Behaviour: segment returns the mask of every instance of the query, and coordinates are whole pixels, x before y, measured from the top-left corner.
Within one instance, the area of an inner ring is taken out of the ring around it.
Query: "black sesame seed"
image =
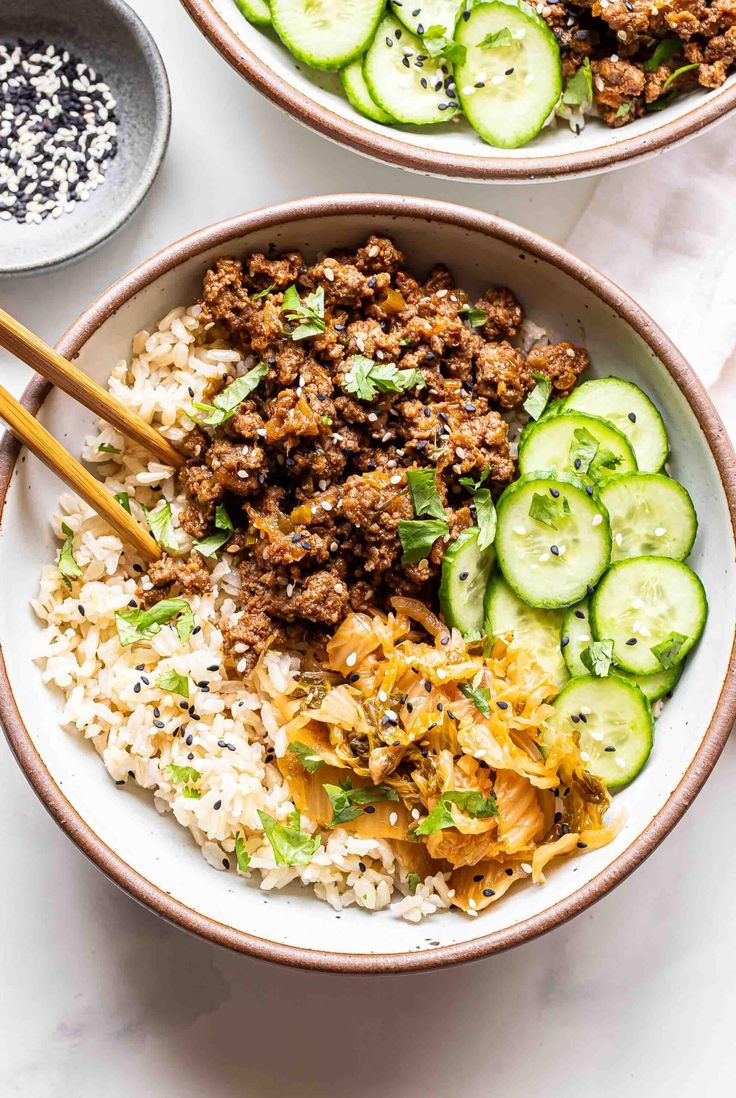
[[[593,585],[589,584],[586,587],[586,591],[588,596],[592,596],[594,593],[594,589]]]
[[[223,867],[227,870],[230,868],[230,864],[228,859],[226,857],[222,859],[222,863]]]
[[[483,874],[476,874],[478,875],[474,875],[473,880],[476,884],[480,882],[484,879]]]
[[[512,868],[507,868],[505,871],[506,874],[510,876],[512,876],[514,871],[513,870]]]
[[[359,867],[361,871],[362,872],[366,872],[366,866],[364,862],[360,861],[359,862]]]
[[[582,462],[580,458],[575,458],[574,462],[574,466],[577,471],[581,468]]]
[[[635,413],[634,412],[630,412],[629,414],[628,412],[628,418],[632,423],[636,423],[637,418]]]
[[[570,829],[569,825],[565,824],[563,824],[560,829],[560,834],[562,835],[566,835],[570,833]]]
[[[498,708],[502,710],[505,710],[509,708],[509,703],[505,701],[499,701],[496,703]]]
[[[367,805],[364,807],[364,811],[368,814],[372,814],[376,812],[375,806],[371,805]]]
[[[552,544],[550,547],[550,551],[553,555],[558,556],[559,556],[560,552],[559,548],[556,544]]]
[[[587,724],[587,717],[583,712],[579,712],[579,719],[582,723]]]
[[[629,646],[633,646],[637,644],[637,638],[633,637],[627,639],[626,644]]]
[[[616,748],[613,746],[609,745],[604,748],[605,753],[606,752],[615,752]]]
[[[462,583],[463,582],[467,579],[469,575],[469,571],[464,571],[459,574],[459,579]]]
[[[222,805],[222,801],[218,799],[214,804],[213,807],[214,810],[218,810],[220,809]]]
[[[490,888],[487,888],[483,890],[483,896],[486,897],[491,897],[495,895],[495,891]]]
[[[565,648],[569,643],[570,638],[566,635],[562,635],[560,645],[561,643],[561,648]]]
[[[427,693],[431,692],[433,688],[432,684],[429,680],[425,680],[424,684],[424,688]]]
[[[560,494],[559,490],[556,488],[552,487],[549,489],[550,495],[554,498],[559,498]]]
[[[571,718],[571,719],[574,724],[578,724],[580,720],[579,716],[572,713]]]
[[[585,490],[588,495],[591,496],[593,495],[593,487],[590,485],[586,485]]]
[[[577,848],[582,849],[588,848],[587,847],[587,843],[586,843],[582,841],[578,841],[576,844]]]
[[[135,693],[140,693],[141,691],[141,685],[138,681],[134,686],[133,689]]]
[[[139,672],[144,670],[145,668],[145,664],[139,664],[134,668]]]

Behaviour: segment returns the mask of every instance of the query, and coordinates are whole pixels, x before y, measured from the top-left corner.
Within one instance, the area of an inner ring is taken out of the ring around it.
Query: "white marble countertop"
[[[567,926],[518,950],[468,966],[419,976],[360,978],[301,973],[229,954],[167,925],[123,895],[83,858],[46,814],[1,741],[2,904],[0,908],[0,1096],[28,1098],[125,1098],[132,1094],[170,1098],[253,1096],[445,1097],[566,1095],[570,1098],[689,1096],[721,1098],[732,1094],[736,1069],[736,954],[732,946],[736,884],[732,864],[736,746],[732,739],[703,794],[662,848],[617,891]],[[243,83],[200,37],[176,0],[131,0],[159,42],[171,78],[174,118],[170,150],[154,191],[132,222],[107,246],[69,270],[0,285],[2,305],[52,341],[101,288],[165,243],[210,221],[280,200],[328,191],[390,191],[451,199],[501,214],[562,241],[592,193],[593,181],[531,187],[485,187],[425,179],[360,159],[297,126]],[[28,379],[27,369],[2,361],[3,382],[19,393]],[[198,150],[212,148],[216,166],[201,172]]]

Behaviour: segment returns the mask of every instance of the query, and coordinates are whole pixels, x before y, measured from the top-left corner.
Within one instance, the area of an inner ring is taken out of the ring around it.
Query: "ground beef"
[[[354,252],[338,251],[308,266],[300,253],[217,260],[205,277],[202,304],[204,322],[217,325],[222,338],[242,350],[248,369],[261,360],[269,372],[222,426],[193,430],[185,444],[187,463],[180,480],[190,501],[179,518],[180,527],[195,540],[215,532],[216,507],[224,507],[236,528],[226,545],[238,562],[240,586],[236,612],[220,623],[228,655],[239,670],[250,670],[268,644],[321,643],[350,610],[389,609],[392,595],[411,595],[436,608],[440,569],[448,544],[474,521],[472,502],[459,477],[481,478],[496,497],[516,473],[503,412],[520,404],[535,384],[535,371],[550,377],[557,396],[569,390],[588,361],[585,351],[566,343],[537,347],[526,356],[518,345],[524,310],[509,290],[494,285],[472,303],[446,266],[438,264],[424,280],[404,270],[404,256],[389,239],[373,236]],[[447,534],[438,536],[424,559],[404,564],[400,523],[416,520],[406,474],[411,467],[431,468],[447,520]],[[178,587],[183,592],[205,590],[210,572],[196,551],[185,563],[166,557],[152,566],[139,594],[147,605]],[[324,311],[305,338],[292,339],[293,328],[283,313],[284,293],[294,285],[302,302],[319,288],[324,291]],[[377,379],[368,393],[355,380],[360,367]]]

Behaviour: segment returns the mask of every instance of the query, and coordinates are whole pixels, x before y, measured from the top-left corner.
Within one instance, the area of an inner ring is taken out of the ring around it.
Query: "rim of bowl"
[[[74,842],[116,885],[165,919],[212,942],[260,958],[302,968],[345,973],[389,973],[425,970],[484,957],[533,939],[582,912],[616,886],[648,857],[684,814],[708,778],[728,738],[736,715],[736,627],[727,670],[710,723],[686,772],[661,809],[635,839],[606,869],[568,896],[523,921],[464,942],[413,952],[363,954],[320,951],[278,943],[225,925],[186,906],[143,877],[106,844],[82,818],[50,775],[19,713],[3,656],[0,650],[0,716],[8,742],[23,772],[48,811]],[[342,217],[376,214],[390,222],[392,218],[409,217],[419,221],[449,225],[496,238],[550,264],[591,290],[635,330],[661,361],[691,407],[716,461],[736,540],[736,457],[725,429],[707,393],[685,359],[652,319],[617,285],[560,246],[513,223],[470,208],[435,200],[388,195],[345,194],[306,198],[251,212],[205,227],[169,245],[117,281],[81,313],[57,343],[59,352],[73,359],[93,333],[136,294],[185,261],[255,231],[288,225],[319,216]],[[21,446],[7,431],[0,445],[0,519]],[[52,386],[37,376],[26,388],[21,402],[36,415]]]
[[[110,239],[133,215],[145,198],[152,186],[161,167],[169,142],[172,113],[170,87],[166,67],[155,40],[140,16],[123,0],[103,0],[104,4],[120,22],[129,28],[147,65],[153,76],[153,88],[156,108],[151,147],[143,169],[121,205],[115,205],[115,215],[90,239],[70,248],[51,261],[40,259],[31,263],[0,267],[0,277],[35,274],[58,269],[79,259]]]
[[[665,122],[654,130],[599,149],[548,156],[531,156],[511,159],[496,155],[484,157],[421,148],[395,137],[389,126],[378,134],[359,122],[342,117],[298,90],[277,74],[236,34],[208,0],[181,0],[182,4],[202,33],[230,65],[255,88],[298,121],[324,136],[371,158],[417,172],[473,182],[540,182],[590,174],[616,168],[630,161],[653,155],[658,151],[685,140],[725,119],[736,107],[736,81],[728,88],[706,95],[684,114]]]

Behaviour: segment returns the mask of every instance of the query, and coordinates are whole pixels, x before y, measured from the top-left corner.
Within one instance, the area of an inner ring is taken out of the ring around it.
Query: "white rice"
[[[294,806],[274,759],[288,748],[279,715],[279,702],[294,689],[298,660],[285,653],[269,652],[248,688],[225,664],[222,635],[216,620],[235,615],[238,577],[233,558],[225,552],[213,562],[211,591],[187,597],[199,628],[184,645],[167,625],[150,642],[121,647],[113,616],[135,596],[140,566],[101,519],[74,495],[64,494],[53,520],[55,534],[63,540],[62,522],[74,532],[74,556],[83,574],[68,591],[55,563],[44,567],[33,609],[44,624],[38,655],[45,682],[59,688],[65,697],[61,727],[92,741],[113,780],[122,786],[132,782],[152,792],[155,808],[189,829],[209,866],[237,873],[235,839],[241,833],[251,860],[246,884],[269,891],[299,880],[338,911],[353,904],[372,911],[386,908],[396,896],[393,912],[414,923],[452,904],[443,874],[427,877],[410,896],[407,877],[386,841],[355,836],[336,828],[306,866],[277,866],[272,849],[261,828],[258,809],[285,823]],[[117,362],[109,379],[110,391],[177,443],[192,426],[183,409],[200,400],[212,379],[238,376],[251,364],[199,321],[200,306],[181,307],[166,314],[155,332],[140,331],[132,341],[133,360]],[[111,493],[128,492],[133,515],[144,523],[141,507],[153,508],[163,498],[170,502],[174,519],[186,504],[171,469],[154,461],[103,422],[95,435],[85,441],[81,458],[96,468]],[[197,768],[199,799],[187,798],[166,773],[170,763]],[[193,690],[184,709],[181,698],[154,685],[160,674],[172,670],[189,677]],[[313,834],[317,826],[302,814],[301,829]],[[99,451],[101,443],[121,450],[119,456]],[[181,529],[176,532],[183,552],[190,544]]]

